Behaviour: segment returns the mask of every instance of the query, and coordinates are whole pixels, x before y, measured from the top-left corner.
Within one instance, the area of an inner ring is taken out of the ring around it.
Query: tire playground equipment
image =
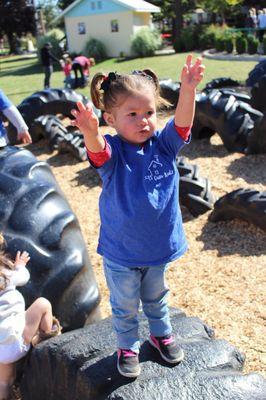
[[[48,146],[51,151],[56,150],[60,153],[70,153],[74,155],[74,157],[80,161],[85,161],[87,158],[87,154],[84,141],[83,136],[79,131],[73,132],[72,126],[66,127],[62,124],[61,120],[53,115],[46,115],[38,118],[33,121],[31,131],[32,136],[37,141],[43,137],[48,141]]]
[[[243,101],[238,101],[232,92],[215,90],[208,93],[203,92],[197,95],[196,100],[196,111],[192,131],[193,137],[197,139],[208,138],[212,136],[217,131],[228,151],[234,151],[244,153],[259,152],[263,152],[259,145],[255,145],[257,133],[260,125],[263,119],[263,114],[259,111],[254,109],[247,103]],[[253,135],[253,146],[249,148],[249,137]],[[258,130],[254,132],[255,123]]]
[[[29,268],[31,275],[30,283],[20,289],[28,307],[38,297],[43,296],[51,301],[55,315],[59,318],[61,324],[66,331],[81,327],[86,323],[99,319],[99,309],[100,295],[78,221],[56,181],[48,164],[37,160],[28,150],[8,146],[0,150],[0,229],[7,241],[8,251],[13,257],[19,249],[28,251],[31,257]]]
[[[71,89],[48,89],[37,92],[23,100],[17,107],[29,127],[30,132],[31,134],[31,126],[34,120],[39,117],[44,115],[51,114],[55,115],[57,114],[61,114],[66,117],[73,118],[71,111],[73,109],[77,109],[76,104],[79,100],[85,104],[89,102],[88,98],[78,93]],[[8,133],[10,144],[17,144],[16,131],[12,124],[9,124],[8,129]],[[100,118],[101,113],[95,107],[94,110]]]
[[[240,188],[229,193],[218,199],[214,205],[214,209],[209,217],[212,222],[231,220],[236,218],[242,220],[246,221],[260,228],[266,232],[266,192],[260,192],[256,190],[252,189],[246,189]]]
[[[189,164],[184,157],[177,157],[176,164],[180,175],[179,194],[181,204],[187,207],[191,214],[196,217],[212,209],[215,201],[216,200],[214,195],[211,191],[211,185],[210,181],[206,178],[201,177],[199,174],[199,168],[197,165]]]
[[[251,105],[256,109],[264,113],[266,113],[266,71],[265,73],[254,85],[251,90]]]
[[[246,86],[251,87],[253,87],[259,80],[262,76],[266,74],[266,60],[262,60],[264,61],[261,61],[257,64],[255,66],[249,73],[248,77],[246,81]]]
[[[206,92],[214,89],[225,88],[239,87],[241,85],[240,82],[237,81],[227,77],[220,77],[215,79],[214,79],[206,84],[203,90],[202,91]]]
[[[170,366],[161,360],[158,351],[148,344],[149,330],[147,320],[140,313],[139,324],[139,330],[140,338],[144,341],[140,352],[141,374],[137,379],[123,378],[116,369],[115,335],[112,329],[111,317],[98,323],[62,335],[42,343],[33,349],[27,361],[20,386],[23,400],[71,400],[75,399],[88,400],[187,400],[265,400],[266,386],[266,381],[261,375],[254,373],[246,374],[242,373],[245,357],[239,350],[225,340],[214,338],[214,331],[197,317],[188,317],[178,309],[171,309],[170,314],[174,332],[185,354],[184,360],[177,365]]]

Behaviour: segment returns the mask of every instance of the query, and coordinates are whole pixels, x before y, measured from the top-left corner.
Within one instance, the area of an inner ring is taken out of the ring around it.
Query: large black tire
[[[203,92],[196,97],[196,108],[195,117],[192,129],[193,138],[198,138],[209,137],[216,132],[219,134],[224,144],[228,151],[236,151],[245,153],[247,146],[247,141],[249,136],[253,130],[255,122],[262,119],[262,113],[254,109],[248,104],[242,101],[237,101],[234,95],[229,92],[229,94],[214,89],[212,92],[208,93]]]
[[[172,108],[175,108],[177,104],[179,96],[180,86],[180,82],[175,82],[170,79],[164,79],[166,80],[161,80],[159,81],[160,89],[160,93],[161,97],[162,97],[169,102]]]
[[[199,175],[199,168],[197,165],[189,164],[185,161],[187,160],[183,157],[178,157],[176,162],[177,166],[180,176],[180,180],[179,191],[180,201],[182,205],[186,206],[193,216],[198,216],[212,209],[215,201],[215,197],[211,191],[211,185],[208,179],[204,178]]]
[[[184,360],[177,365],[170,366],[161,359],[157,350],[148,344],[149,330],[147,321],[141,314],[139,328],[140,338],[146,341],[141,345],[140,360],[142,372],[138,379],[123,378],[118,372],[116,367],[115,338],[110,318],[82,329],[67,333],[42,343],[34,348],[28,359],[21,384],[22,400],[155,400],[265,400],[266,386],[266,380],[260,374],[242,374],[245,356],[239,350],[225,340],[215,339],[213,330],[198,318],[194,317],[187,317],[180,310],[171,309],[170,314],[174,332],[185,354]]]
[[[256,190],[252,189],[238,189],[225,195],[219,199],[217,201],[214,205],[214,209],[210,216],[210,220],[214,222],[225,220],[231,220],[235,218],[243,220],[255,225],[266,231],[266,192],[260,192]]]
[[[76,109],[76,103],[80,101],[86,104],[91,101],[88,98],[78,93],[71,89],[48,89],[38,92],[37,92],[23,100],[17,108],[19,110],[28,126],[30,127],[34,120],[40,116],[50,114],[56,115],[57,114],[62,114],[66,117],[73,118],[71,111],[72,109]],[[10,144],[17,144],[16,135],[16,131],[14,127],[9,123],[8,133]],[[100,117],[101,113],[95,107],[94,110],[97,116]]]
[[[254,108],[259,110],[264,113],[266,112],[266,73],[265,73],[252,88],[251,93],[251,104]]]
[[[259,80],[262,76],[266,74],[266,60],[262,60],[264,61],[260,61],[250,72],[246,81],[246,85],[250,87],[253,87]]]
[[[17,250],[27,250],[31,257],[29,268],[31,275],[30,283],[20,289],[28,307],[38,297],[43,296],[51,301],[55,315],[59,318],[61,323],[66,330],[82,327],[92,312],[96,315],[95,310],[98,306],[100,299],[97,285],[81,231],[77,219],[57,183],[48,164],[37,160],[28,150],[8,146],[0,150],[0,230],[4,233],[10,254],[14,257]]]
[[[262,118],[255,122],[254,128],[250,135],[248,137],[247,143],[247,147],[245,153],[248,154],[253,154],[266,153],[266,114],[264,114]]]
[[[67,129],[62,123],[60,119],[53,115],[46,115],[36,118],[32,123],[30,131],[33,143],[38,142],[41,138],[45,138],[48,142],[49,147],[52,151],[58,147],[59,142],[63,140],[68,133]]]
[[[214,79],[206,84],[203,90],[204,91],[208,91],[214,89],[223,88],[238,87],[240,86],[240,82],[237,81],[227,77],[222,77]]]

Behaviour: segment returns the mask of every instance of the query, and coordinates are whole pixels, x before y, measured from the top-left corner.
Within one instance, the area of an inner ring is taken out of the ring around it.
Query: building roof
[[[109,0],[112,1],[112,2],[122,6],[136,12],[152,12],[150,13],[160,12],[160,7],[155,6],[152,4],[146,1],[142,0]],[[76,0],[72,3],[56,17],[53,21],[54,22],[61,18],[83,1],[84,0]]]

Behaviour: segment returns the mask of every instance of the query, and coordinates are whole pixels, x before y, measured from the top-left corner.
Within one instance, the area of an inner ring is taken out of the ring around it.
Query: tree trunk
[[[180,36],[183,25],[183,17],[182,0],[175,0],[173,5],[173,9],[175,14],[175,16],[173,19],[173,26],[172,31],[173,41]]]
[[[9,45],[9,54],[15,53],[16,47],[15,41],[14,34],[10,32],[8,32],[7,35],[7,37]]]

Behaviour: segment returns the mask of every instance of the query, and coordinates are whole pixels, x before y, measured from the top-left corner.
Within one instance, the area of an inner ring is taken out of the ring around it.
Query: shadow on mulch
[[[102,186],[102,182],[98,174],[95,169],[89,166],[89,167],[78,171],[75,178],[71,180],[73,181],[71,182],[76,182],[78,186],[83,185],[81,186],[85,186],[89,188],[93,188],[97,186]]]
[[[265,167],[266,163],[266,154],[259,154],[257,155],[252,155],[243,157],[235,160],[231,162],[229,166],[227,167],[227,171],[231,174],[233,178],[241,177],[246,182],[250,184],[255,184],[259,183],[266,186],[266,171]]]
[[[182,153],[181,155],[186,157],[191,160],[195,159],[196,158],[210,158],[212,157],[223,158],[228,156],[228,152],[224,146],[223,144],[215,144],[211,143],[209,138],[199,139],[201,140],[192,138],[191,143],[187,146],[184,147],[181,152]]]
[[[242,257],[265,255],[266,251],[265,246],[265,233],[260,229],[244,221],[234,219],[230,221],[222,221],[215,223],[208,221],[205,226],[203,226],[201,234],[197,238],[198,241],[202,241],[204,244],[204,251],[218,249],[218,257],[221,257],[231,255],[238,255]]]

